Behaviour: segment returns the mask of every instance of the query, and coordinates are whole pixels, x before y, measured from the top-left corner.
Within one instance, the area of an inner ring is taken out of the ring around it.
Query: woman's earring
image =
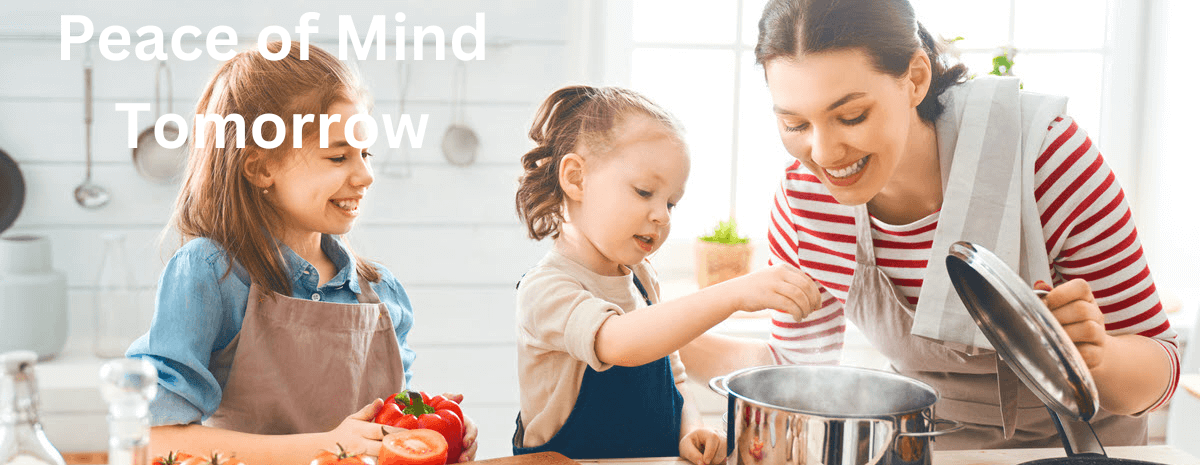
[[[264,188],[262,192],[265,196],[266,195],[269,193],[269,190],[265,188]]]

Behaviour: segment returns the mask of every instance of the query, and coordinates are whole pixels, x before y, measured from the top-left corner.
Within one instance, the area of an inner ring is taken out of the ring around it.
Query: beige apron
[[[367,281],[360,279],[361,290],[356,305],[298,299],[277,294],[271,300],[256,284],[252,284],[241,330],[226,348],[214,353],[210,366],[223,388],[220,406],[205,425],[242,432],[260,434],[292,434],[330,431],[351,415],[375,399],[403,390],[405,377],[399,345],[389,313]]]
[[[995,352],[969,355],[928,339],[911,335],[914,310],[907,305],[875,261],[870,219],[865,204],[856,208],[857,262],[845,307],[845,316],[865,334],[874,347],[887,356],[895,372],[929,383],[942,397],[934,408],[938,417],[964,422],[964,430],[937,438],[934,446],[939,450],[1045,447],[1057,448],[1062,445],[1048,412],[1040,401],[1002,362],[999,376]],[[1146,444],[1148,436],[1146,419],[1114,415],[1101,410],[1091,422],[1103,444],[1109,446]],[[1010,440],[1004,440],[1003,416],[1012,417],[1015,431]],[[934,253],[929,260],[940,259],[941,254]],[[1002,403],[1007,411],[1002,415]],[[942,234],[940,227],[935,234]]]

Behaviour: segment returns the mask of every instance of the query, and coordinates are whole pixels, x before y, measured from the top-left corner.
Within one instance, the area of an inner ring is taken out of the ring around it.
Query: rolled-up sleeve
[[[245,303],[224,296],[219,281],[225,274],[224,261],[206,247],[199,247],[189,243],[170,260],[161,276],[157,293],[154,317],[149,331],[133,343],[126,353],[126,357],[143,359],[152,363],[159,372],[158,393],[149,406],[152,426],[196,423],[213,415],[221,400],[221,384],[208,367],[212,353],[228,344],[240,325],[240,316],[244,315]]]
[[[600,298],[583,288],[582,284],[563,274],[546,274],[530,272],[518,290],[517,303],[524,310],[520,314],[520,333],[529,345],[546,350],[565,352],[574,358],[586,363],[595,371],[604,371],[613,365],[600,362],[595,350],[595,339],[599,329],[609,317],[620,314],[620,309],[616,304]]]

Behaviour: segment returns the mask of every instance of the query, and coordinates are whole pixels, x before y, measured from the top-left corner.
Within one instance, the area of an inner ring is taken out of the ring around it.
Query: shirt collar
[[[347,250],[340,237],[322,233],[320,248],[331,260],[338,271],[333,278],[328,280],[324,286],[328,288],[336,288],[345,284],[355,294],[361,293],[356,270],[356,263],[353,255]],[[318,288],[318,273],[314,266],[302,258],[286,245],[280,242],[283,257],[293,283],[302,284],[312,291]]]

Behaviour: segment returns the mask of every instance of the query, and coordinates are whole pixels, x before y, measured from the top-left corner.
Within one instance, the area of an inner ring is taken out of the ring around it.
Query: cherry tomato
[[[246,465],[246,463],[231,455],[227,457],[216,451],[215,451],[209,456],[197,456],[191,457],[181,462],[181,465]]]
[[[164,456],[155,457],[152,462],[152,465],[181,465],[182,462],[194,456],[178,451],[170,451]]]
[[[375,465],[375,460],[370,457],[363,454],[350,454],[338,443],[338,453],[325,450],[320,453],[311,461],[309,465]]]

